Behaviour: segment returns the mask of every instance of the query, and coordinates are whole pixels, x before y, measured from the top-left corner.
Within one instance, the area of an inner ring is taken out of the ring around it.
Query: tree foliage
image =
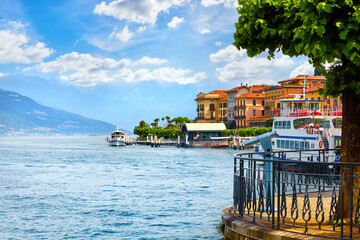
[[[336,97],[348,89],[355,91],[356,94],[360,94],[360,81],[356,78],[360,63],[360,43],[359,39],[360,23],[360,4],[358,1],[346,0],[342,1],[330,0],[321,1],[317,0],[309,0],[305,1],[293,0],[239,0],[238,12],[240,16],[236,26],[235,40],[234,44],[238,49],[242,48],[247,50],[248,55],[252,57],[263,52],[268,52],[269,58],[273,58],[276,52],[280,51],[291,57],[296,56],[308,56],[315,67],[320,67],[326,63],[331,63],[337,60],[341,60],[342,64],[334,66],[325,74],[327,81],[326,86],[322,93]]]
[[[240,136],[242,137],[257,136],[267,132],[271,132],[272,128],[270,127],[251,127],[247,128],[231,129],[226,129],[222,131],[222,134],[228,136]]]
[[[171,119],[169,116],[165,116],[167,117],[162,117],[161,120],[163,121],[167,120],[167,126],[163,128],[164,127],[158,126],[160,119],[160,118],[158,118],[154,119],[154,122],[149,125],[144,120],[140,121],[138,126],[135,126],[134,130],[134,134],[139,135],[141,139],[142,138],[146,138],[148,136],[153,135],[159,137],[163,137],[167,139],[175,138],[180,134],[176,131],[179,131],[179,125],[183,123],[188,123],[192,122],[191,120],[186,117],[179,117]]]

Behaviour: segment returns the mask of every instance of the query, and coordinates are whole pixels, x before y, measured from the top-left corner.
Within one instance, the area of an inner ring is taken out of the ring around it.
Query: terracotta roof
[[[275,99],[291,98],[294,98],[295,94],[298,95],[302,95],[303,93],[303,89],[299,89],[295,91],[288,94],[286,94],[276,97]]]
[[[317,91],[320,87],[321,86],[312,86],[308,88],[307,87],[306,92],[313,92]]]
[[[325,80],[327,79],[323,76],[315,76],[303,75],[299,75],[296,77],[285,80],[280,81],[277,83],[283,83],[292,81],[297,80],[304,80],[304,76],[307,80]]]
[[[275,86],[273,85],[252,85],[251,88],[252,91],[255,92],[263,90],[268,87]]]
[[[227,97],[226,90],[215,90],[209,93],[210,94],[219,94],[219,99],[220,101],[227,100]]]
[[[265,98],[265,94],[261,93],[245,93],[247,94],[243,94],[236,98],[236,99],[245,98]]]
[[[246,88],[249,89],[249,87],[245,86],[238,86],[236,87],[235,87],[229,90],[225,91],[226,92],[234,92],[242,88]]]

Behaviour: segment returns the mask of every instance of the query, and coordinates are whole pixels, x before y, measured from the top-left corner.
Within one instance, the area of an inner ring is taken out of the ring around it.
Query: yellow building
[[[318,88],[324,86],[326,82],[326,78],[322,76],[317,76],[299,75],[296,77],[277,82],[281,85],[268,88],[265,92],[265,117],[274,117],[276,109],[280,108],[280,104],[279,100],[287,98],[293,98],[298,94],[303,100],[304,93],[307,94],[306,89],[317,86]]]
[[[200,92],[195,100],[197,103],[197,117],[196,119],[198,123],[211,123],[224,122],[224,118],[226,121],[227,107],[227,96],[224,90],[216,90],[206,94]]]

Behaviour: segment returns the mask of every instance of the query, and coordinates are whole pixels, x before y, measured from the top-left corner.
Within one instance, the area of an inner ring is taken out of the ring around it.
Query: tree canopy
[[[234,44],[238,49],[242,48],[247,50],[248,55],[252,57],[263,52],[268,52],[270,58],[274,57],[276,52],[280,52],[291,57],[296,56],[308,56],[315,67],[339,60],[343,63],[331,68],[325,75],[327,79],[326,87],[322,92],[327,95],[338,96],[345,90],[348,89],[354,90],[356,94],[360,94],[360,82],[353,76],[356,76],[360,65],[360,3],[350,0],[324,0],[326,1],[312,0],[303,1],[297,0],[239,0],[238,12],[240,16],[236,26],[235,40]]]

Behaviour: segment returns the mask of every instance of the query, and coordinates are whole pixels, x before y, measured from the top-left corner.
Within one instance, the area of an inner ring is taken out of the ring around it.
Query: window
[[[278,127],[278,121],[275,121],[274,124],[274,128],[277,129]]]
[[[215,111],[215,104],[210,104],[210,111]]]
[[[256,116],[256,110],[253,110],[253,116]]]
[[[290,149],[294,149],[294,141],[290,141]]]
[[[284,142],[286,141],[282,140],[281,141],[281,148],[284,148]]]
[[[214,114],[215,113],[211,112],[211,119],[214,119]]]
[[[302,141],[300,143],[300,150],[304,150],[305,148],[305,143],[306,142]]]
[[[277,147],[280,148],[280,140],[277,140]]]
[[[288,149],[289,149],[289,140],[286,140],[285,143],[285,148]]]
[[[295,141],[295,150],[299,150],[299,141]]]
[[[253,106],[256,106],[256,100],[253,100]]]
[[[287,121],[287,125],[286,129],[290,129],[291,128],[290,123],[290,121]]]

